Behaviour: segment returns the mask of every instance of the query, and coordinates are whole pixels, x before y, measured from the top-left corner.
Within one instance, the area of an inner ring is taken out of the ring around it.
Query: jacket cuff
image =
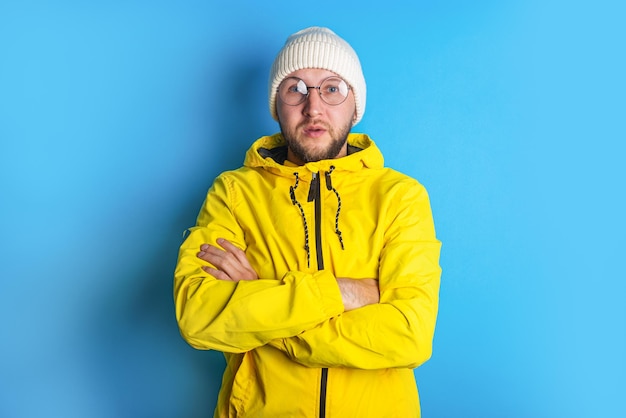
[[[315,284],[317,294],[320,301],[320,306],[324,312],[326,312],[329,318],[336,316],[344,312],[344,306],[340,290],[336,279],[334,275],[328,271],[322,270],[313,274],[313,280],[311,282]]]

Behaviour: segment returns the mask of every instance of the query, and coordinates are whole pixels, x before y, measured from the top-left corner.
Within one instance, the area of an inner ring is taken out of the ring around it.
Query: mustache
[[[328,131],[332,130],[331,129],[330,125],[328,123],[311,119],[298,124],[297,127],[299,129],[303,129],[309,126],[313,125],[317,127],[321,127]]]

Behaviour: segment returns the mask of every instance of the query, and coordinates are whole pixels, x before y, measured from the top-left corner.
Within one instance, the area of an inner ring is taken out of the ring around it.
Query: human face
[[[356,109],[354,95],[349,89],[347,99],[339,105],[329,105],[322,100],[317,89],[310,89],[308,97],[303,103],[294,106],[283,103],[279,98],[276,102],[276,109],[281,130],[288,147],[288,160],[296,164],[301,165],[310,162],[343,157],[347,155],[347,138],[356,116]],[[335,73],[327,70],[319,69],[302,69],[292,73],[287,77],[296,77],[301,79],[309,86],[318,86],[329,77],[338,77]]]

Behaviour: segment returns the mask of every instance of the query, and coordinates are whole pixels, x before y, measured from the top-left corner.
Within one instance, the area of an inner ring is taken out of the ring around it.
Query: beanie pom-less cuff
[[[366,98],[366,85],[358,56],[349,44],[329,29],[320,27],[311,27],[300,31],[290,36],[283,47],[279,52],[271,68],[269,83],[269,109],[273,119],[278,120],[276,109],[276,90],[284,78],[296,71],[309,68],[324,69],[334,72],[345,80],[351,87],[355,98],[356,116],[353,126],[357,124],[361,119],[365,110]]]

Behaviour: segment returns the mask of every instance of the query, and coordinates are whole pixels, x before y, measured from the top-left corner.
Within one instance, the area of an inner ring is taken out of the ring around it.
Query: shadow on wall
[[[216,158],[220,169],[211,178],[225,169],[235,169],[243,164],[245,154],[252,142],[261,136],[276,133],[279,129],[277,123],[271,118],[268,108],[268,76],[275,52],[269,47],[265,48],[259,47],[260,43],[256,42],[254,51],[243,52],[249,45],[233,48],[223,52],[219,58],[212,61],[207,69],[204,90],[211,102],[208,113],[201,116],[208,119],[211,126],[207,141],[208,148],[204,157]]]
[[[108,293],[99,296],[97,306],[92,307],[93,316],[86,326],[86,338],[91,339],[87,363],[94,368],[96,388],[102,401],[101,416],[132,417],[212,417],[225,363],[222,353],[213,351],[197,351],[188,346],[179,334],[175,319],[173,299],[173,272],[183,230],[192,226],[208,187],[219,172],[235,168],[242,164],[246,150],[257,137],[274,132],[276,128],[267,110],[267,78],[273,55],[257,45],[256,50],[264,55],[262,60],[235,47],[209,62],[205,79],[198,82],[203,97],[197,108],[200,117],[207,120],[202,124],[205,143],[197,143],[197,148],[189,151],[191,158],[187,163],[191,168],[161,194],[162,204],[170,207],[176,202],[174,219],[168,219],[160,225],[151,225],[144,228],[147,232],[134,234],[121,244],[128,249],[119,253],[129,254],[116,270],[123,276],[111,280]],[[124,213],[113,213],[113,217],[129,217]],[[155,209],[153,201],[150,208],[142,208],[144,212]],[[138,210],[136,216],[140,218],[142,211]]]

